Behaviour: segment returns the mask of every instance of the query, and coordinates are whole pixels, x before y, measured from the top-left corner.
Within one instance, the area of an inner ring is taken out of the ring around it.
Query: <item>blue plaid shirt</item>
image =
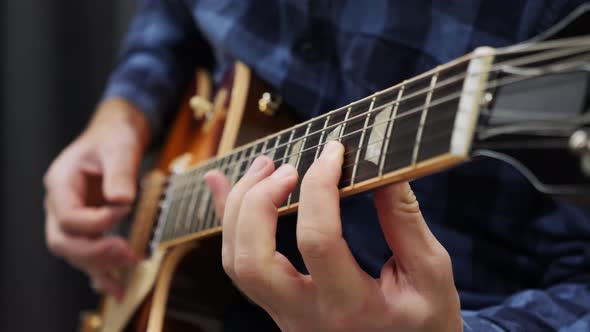
[[[481,45],[502,46],[522,41],[548,28],[582,2],[562,0],[430,1],[423,0],[405,1],[382,0],[364,1],[160,0],[147,0],[142,2],[128,34],[119,62],[106,88],[105,97],[122,96],[136,104],[148,117],[156,133],[163,130],[196,66],[210,66],[218,79],[233,61],[240,60],[251,66],[257,74],[279,90],[285,100],[305,119],[335,108],[451,60]],[[541,195],[518,173],[508,165],[492,160],[479,161],[415,181],[413,185],[430,228],[452,256],[456,284],[460,294],[466,331],[590,331],[590,213],[578,207]],[[378,275],[380,267],[390,255],[377,222],[370,193],[346,200],[342,211],[345,236],[361,266],[371,274]],[[272,326],[265,314],[245,303],[237,303],[227,317],[226,330],[265,330],[262,326]],[[293,222],[279,226],[279,249],[289,254],[296,264],[303,265],[294,249]],[[215,56],[212,62],[207,49]]]

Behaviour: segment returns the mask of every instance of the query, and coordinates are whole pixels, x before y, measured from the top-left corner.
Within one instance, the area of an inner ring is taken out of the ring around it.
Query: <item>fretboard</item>
[[[451,166],[466,158],[465,154],[456,152],[458,132],[467,132],[465,140],[470,140],[468,127],[473,120],[472,114],[467,120],[462,118],[468,107],[477,108],[474,102],[479,92],[483,65],[487,63],[480,56],[476,62],[472,56],[466,56],[449,64],[435,68],[429,72],[363,99],[300,124],[296,126],[238,148],[228,154],[211,160],[179,174],[173,174],[170,179],[156,232],[155,241],[159,243],[173,240],[199,232],[219,227],[220,223],[214,212],[211,194],[201,178],[208,170],[219,169],[227,176],[232,185],[238,181],[255,158],[260,155],[266,155],[273,159],[276,167],[286,164],[294,166],[300,174],[299,183],[280,209],[283,214],[296,210],[299,200],[300,183],[306,171],[318,157],[326,143],[331,140],[338,140],[345,146],[344,161],[339,187],[342,196],[371,189],[386,183],[407,179],[426,174]],[[468,75],[473,70],[478,75]]]

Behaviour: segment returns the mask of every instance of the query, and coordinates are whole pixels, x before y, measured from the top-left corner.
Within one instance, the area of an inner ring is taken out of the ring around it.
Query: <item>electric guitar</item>
[[[132,247],[148,257],[126,273],[127,293],[121,304],[106,295],[98,312],[83,314],[81,331],[198,331],[215,329],[226,305],[235,292],[223,271],[220,260],[220,236],[222,228],[214,213],[212,198],[201,177],[210,169],[221,169],[233,184],[239,179],[255,157],[262,154],[271,156],[277,167],[288,162],[304,175],[328,140],[339,140],[345,147],[345,158],[339,188],[342,197],[369,190],[393,182],[411,179],[447,169],[475,158],[490,157],[504,160],[522,171],[539,191],[569,199],[590,198],[590,34],[590,5],[584,5],[544,34],[525,43],[503,48],[481,47],[464,56],[390,88],[310,120],[300,123],[288,112],[279,95],[255,77],[247,66],[238,62],[213,98],[211,81],[205,72],[197,72],[189,94],[184,102],[156,167],[141,180],[141,192],[129,237]],[[281,215],[296,211],[299,200],[299,184],[279,209]]]

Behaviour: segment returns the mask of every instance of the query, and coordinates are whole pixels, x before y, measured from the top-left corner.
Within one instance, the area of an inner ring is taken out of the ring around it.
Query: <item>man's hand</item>
[[[132,263],[138,258],[125,240],[116,236],[103,236],[129,212],[136,193],[136,177],[143,149],[148,140],[149,131],[146,119],[130,104],[120,99],[111,99],[101,105],[87,129],[56,158],[45,175],[44,180],[46,195],[44,203],[46,212],[46,238],[49,249],[53,254],[63,257],[72,265],[88,273],[96,286],[119,298],[123,296],[123,285],[117,277],[117,270]]]
[[[218,214],[223,215],[223,240],[222,257],[224,269],[240,290],[266,310],[283,331],[293,332],[382,331],[424,331],[455,332],[462,331],[459,297],[454,284],[450,256],[429,230],[421,214],[415,197],[407,183],[392,185],[379,190],[375,193],[375,202],[385,239],[395,255],[384,264],[380,279],[374,280],[360,268],[342,236],[337,185],[343,160],[343,146],[336,142],[329,142],[321,155],[303,178],[297,226],[297,243],[310,275],[300,274],[283,255],[276,251],[276,233],[277,209],[295,187],[298,172],[291,166],[285,164],[273,172],[273,164],[267,156],[257,158],[247,173],[230,192],[227,180],[216,170],[204,176],[214,195]]]

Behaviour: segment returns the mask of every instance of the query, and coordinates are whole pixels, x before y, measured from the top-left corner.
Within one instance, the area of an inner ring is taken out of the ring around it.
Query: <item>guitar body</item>
[[[227,153],[235,147],[294,125],[298,120],[283,107],[260,110],[261,97],[266,93],[272,93],[268,86],[254,76],[248,67],[241,63],[236,63],[214,95],[210,77],[205,71],[198,71],[186,97],[181,104],[179,111],[155,168],[145,175],[141,183],[141,194],[129,237],[130,244],[137,252],[149,254],[151,240],[160,209],[159,203],[167,184],[166,180],[169,174],[182,171],[217,155]],[[80,328],[81,332],[158,331],[201,331],[198,326],[213,327],[220,325],[217,321],[234,292],[221,266],[221,228],[200,232],[153,250],[150,256],[126,273],[127,283],[126,297],[120,303],[110,296],[104,296],[99,312],[83,314]]]

